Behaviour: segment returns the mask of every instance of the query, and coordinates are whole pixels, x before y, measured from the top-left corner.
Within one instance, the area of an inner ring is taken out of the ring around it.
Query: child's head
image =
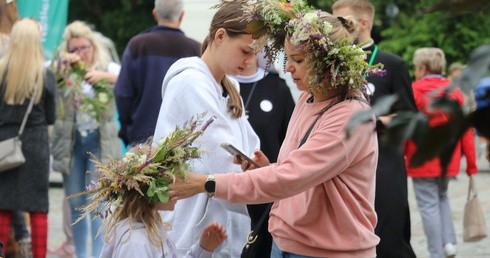
[[[129,190],[124,193],[122,197],[122,203],[115,211],[113,215],[109,219],[110,222],[106,232],[105,239],[109,241],[113,237],[112,233],[115,229],[117,223],[126,219],[128,224],[143,223],[145,226],[150,242],[156,246],[160,246],[162,242],[160,231],[163,227],[166,229],[170,229],[170,225],[163,222],[161,217],[158,212],[158,210],[173,210],[175,205],[176,201],[163,203],[150,201],[147,197],[135,190]]]
[[[170,202],[168,194],[169,187],[177,178],[184,179],[190,168],[189,160],[199,158],[201,150],[192,144],[213,121],[214,116],[205,121],[200,120],[207,114],[203,113],[197,115],[181,126],[176,126],[175,130],[166,137],[155,142],[150,138],[146,143],[138,144],[130,148],[122,159],[109,162],[103,162],[95,160],[98,181],[90,183],[86,191],[67,197],[71,199],[84,195],[90,195],[88,204],[82,207],[77,207],[83,212],[75,223],[79,222],[89,214],[94,214],[103,218],[103,226],[99,231],[105,230],[105,240],[110,243],[115,236],[115,232],[119,223],[125,220],[128,223],[144,223],[151,242],[160,245],[160,229],[169,229],[169,226],[163,223],[157,211],[162,210],[173,210],[175,202]]]
[[[202,46],[203,58],[212,71],[223,76],[219,82],[230,97],[228,108],[234,118],[239,118],[242,114],[241,98],[235,87],[224,74],[235,75],[241,74],[255,59],[255,51],[251,34],[246,31],[248,22],[242,18],[244,11],[243,7],[247,4],[247,0],[237,0],[235,1],[223,1],[219,4],[215,6],[218,10],[213,17],[208,34],[205,39]]]

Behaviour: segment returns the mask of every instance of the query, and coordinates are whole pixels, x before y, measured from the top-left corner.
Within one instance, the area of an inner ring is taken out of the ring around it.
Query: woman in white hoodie
[[[259,140],[244,115],[242,100],[238,91],[239,85],[236,81],[229,78],[226,74],[237,75],[244,71],[254,60],[255,51],[251,34],[246,32],[247,22],[236,18],[242,16],[245,1],[224,1],[218,5],[218,9],[212,20],[208,36],[203,43],[203,53],[201,58],[197,57],[183,58],[173,64],[165,76],[162,87],[162,102],[153,140],[158,141],[174,130],[176,125],[182,124],[197,114],[207,112],[207,115],[216,117],[215,123],[199,138],[204,153],[201,159],[193,163],[191,171],[206,175],[222,171],[241,171],[240,167],[233,163],[233,157],[219,146],[223,143],[230,143],[249,155],[259,147]],[[221,247],[214,251],[214,257],[239,257],[250,229],[250,219],[245,204],[231,204],[223,200],[211,198],[206,194],[201,194],[179,202],[173,211],[164,213],[164,220],[174,225],[169,237],[175,241],[178,253],[181,257],[199,239],[199,233],[209,224],[216,221],[226,228],[228,237]]]

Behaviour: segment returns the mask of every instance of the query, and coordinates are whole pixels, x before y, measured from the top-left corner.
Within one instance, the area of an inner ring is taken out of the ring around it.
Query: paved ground
[[[463,172],[456,180],[450,182],[449,189],[450,199],[453,212],[453,218],[458,241],[457,247],[458,251],[457,257],[470,258],[490,257],[490,237],[475,243],[464,243],[462,240],[462,228],[463,210],[466,199],[468,179]],[[51,187],[50,192],[49,234],[48,246],[58,246],[64,239],[63,233],[61,227],[62,222],[61,211],[61,206],[63,195],[63,190],[59,187]],[[428,253],[426,249],[426,240],[422,228],[420,215],[417,208],[413,192],[411,180],[409,180],[409,200],[411,209],[412,229],[412,244],[418,257],[424,258],[428,257]],[[488,229],[490,233],[490,172],[485,171],[476,176],[480,199],[486,216]],[[60,180],[58,175],[53,175],[54,181]],[[53,258],[53,256],[48,256],[48,258]]]

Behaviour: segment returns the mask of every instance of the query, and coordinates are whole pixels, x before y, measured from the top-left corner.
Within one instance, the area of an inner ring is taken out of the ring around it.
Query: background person
[[[201,58],[197,57],[182,58],[173,64],[168,71],[162,84],[162,102],[153,140],[157,141],[172,132],[176,125],[182,124],[197,114],[205,113],[216,118],[212,126],[201,136],[202,148],[207,151],[200,160],[192,163],[192,171],[205,175],[220,171],[239,170],[239,166],[233,163],[233,157],[219,146],[223,143],[230,143],[249,155],[259,146],[259,140],[246,118],[238,88],[238,83],[225,74],[239,74],[254,61],[255,50],[252,46],[252,36],[245,32],[247,22],[236,18],[242,17],[245,0],[241,1],[222,1],[213,17],[208,35],[203,44],[203,53]],[[228,233],[228,239],[214,252],[214,257],[239,257],[250,230],[250,219],[245,204],[231,204],[224,201],[211,198],[204,193],[177,203],[174,211],[164,213],[164,220],[173,224],[173,230],[168,234],[175,242],[180,257],[197,241],[198,236],[195,232],[201,232],[208,223],[217,222],[223,225]]]
[[[121,72],[115,88],[116,100],[121,126],[119,137],[127,144],[145,142],[149,136],[153,135],[159,111],[157,107],[161,105],[162,97],[160,93],[164,76],[171,65],[180,58],[194,56],[200,56],[200,43],[186,36],[179,28],[184,16],[183,5],[184,0],[155,0],[155,6],[153,10],[153,16],[157,22],[156,26],[133,37],[128,44],[123,55]]]
[[[82,107],[84,103],[91,103],[99,101],[97,90],[94,86],[104,81],[108,83],[111,91],[114,83],[116,82],[120,67],[115,63],[111,62],[110,54],[100,41],[100,37],[86,24],[80,21],[74,21],[65,28],[62,44],[60,46],[59,66],[57,71],[63,76],[68,76],[68,79],[58,82],[68,84],[77,64],[86,67],[84,79],[79,85],[68,87],[57,86],[62,97],[59,110],[60,115],[55,124],[53,132],[54,137],[52,145],[53,153],[53,170],[63,173],[63,186],[67,196],[83,191],[88,183],[95,179],[93,174],[86,171],[94,171],[94,164],[92,160],[94,157],[107,161],[113,158],[122,157],[121,145],[117,136],[117,125],[115,117],[115,106],[114,99],[107,97],[106,102],[96,102],[104,103],[98,113],[90,112]],[[71,225],[77,258],[83,258],[89,256],[97,257],[103,245],[102,237],[96,237],[97,232],[101,225],[101,218],[86,218],[88,220]],[[69,201],[71,212],[71,222],[75,222],[80,216],[80,212],[76,208],[81,207],[87,203],[86,197],[79,197]],[[88,253],[88,235],[91,235],[92,252]],[[79,88],[82,92],[74,91],[75,87]]]
[[[379,157],[376,175],[376,182],[375,207],[378,218],[375,232],[380,238],[380,242],[377,247],[377,258],[394,258],[416,257],[410,243],[411,233],[410,213],[409,208],[406,170],[403,152],[395,148],[379,144]],[[393,106],[389,115],[378,117],[378,139],[384,134],[382,128],[390,122],[392,115],[405,110],[416,111],[408,70],[404,60],[398,56],[380,50],[371,37],[371,33],[375,12],[374,6],[367,0],[337,0],[332,6],[333,16],[352,16],[359,22],[360,31],[356,40],[359,44],[364,44],[363,49],[370,52],[365,60],[373,64],[382,63],[387,73],[383,76],[367,76],[368,90],[372,95],[370,99],[373,106],[380,97],[393,94],[398,95],[398,100]]]
[[[465,155],[467,164],[466,173],[470,176],[477,173],[474,132],[470,127],[464,134],[456,146],[447,169],[447,174],[443,177],[439,158],[432,159],[417,167],[409,167],[410,161],[417,150],[416,144],[412,141],[408,142],[405,149],[408,176],[412,177],[414,190],[422,220],[424,231],[427,238],[428,247],[431,258],[448,257],[456,257],[456,239],[448,195],[448,189],[449,179],[459,175],[461,154]],[[415,80],[412,85],[417,108],[429,117],[429,126],[433,127],[448,122],[450,118],[440,110],[431,111],[429,106],[431,101],[436,97],[435,93],[441,94],[452,82],[443,76],[446,66],[445,54],[440,48],[419,48],[414,52],[413,61],[415,69]],[[456,100],[461,107],[465,104],[461,90],[457,88],[449,94],[451,99]]]
[[[41,42],[42,31],[39,23],[31,19],[22,19],[14,24],[10,37],[10,42],[5,54],[0,61],[0,73],[1,79],[0,90],[0,140],[11,138],[17,135],[31,98],[34,104],[21,137],[22,141],[22,151],[26,159],[25,164],[15,168],[0,173],[0,241],[6,243],[10,227],[12,211],[16,210],[29,211],[32,237],[32,257],[37,258],[46,257],[48,230],[48,219],[49,159],[50,152],[47,126],[54,123],[55,119],[56,84],[53,74],[44,68],[43,52]]]

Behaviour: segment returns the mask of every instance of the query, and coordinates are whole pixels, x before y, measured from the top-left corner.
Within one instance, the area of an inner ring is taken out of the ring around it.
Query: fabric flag
[[[46,60],[51,60],[54,52],[56,51],[61,41],[63,32],[67,22],[68,6],[68,0],[17,0],[17,6],[20,17],[30,17],[39,20],[43,28],[43,46]]]

